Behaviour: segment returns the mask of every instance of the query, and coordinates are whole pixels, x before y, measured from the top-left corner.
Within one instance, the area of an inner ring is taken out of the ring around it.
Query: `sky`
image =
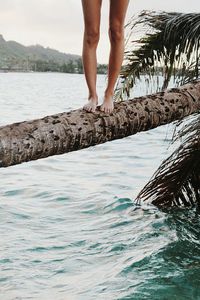
[[[62,52],[81,55],[82,51],[82,44],[84,28],[82,8],[81,0],[0,0],[0,34],[2,34],[6,40],[14,40],[25,45],[32,45],[39,44],[45,47],[50,47],[58,50]],[[125,22],[125,23],[135,14],[143,10],[169,11],[186,12],[200,12],[200,0],[191,0],[187,1],[181,0],[169,0],[165,1],[161,0],[130,0]],[[110,45],[108,35],[109,0],[102,0],[101,21],[101,32],[99,44],[97,50],[97,59],[99,63],[108,63]]]

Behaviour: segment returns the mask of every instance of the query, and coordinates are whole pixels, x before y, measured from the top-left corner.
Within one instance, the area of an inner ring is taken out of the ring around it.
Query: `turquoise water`
[[[148,180],[161,162],[171,152],[168,148],[173,126],[165,126],[154,130],[79,151],[0,169],[1,188],[0,195],[0,300],[25,299],[66,300],[115,299],[200,299],[200,218],[197,210],[174,210],[168,213],[160,211],[152,206],[146,206],[133,210],[133,199]],[[31,119],[80,107],[86,101],[86,86],[82,75],[29,73],[29,74],[6,73],[0,75],[0,125]],[[106,77],[98,75],[98,89],[101,101]],[[145,93],[143,85],[134,91],[134,95]]]

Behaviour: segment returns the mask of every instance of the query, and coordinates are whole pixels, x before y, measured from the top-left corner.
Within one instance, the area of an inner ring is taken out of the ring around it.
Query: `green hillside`
[[[56,50],[50,48],[46,48],[40,45],[29,46],[25,46],[21,44],[14,41],[6,41],[1,34],[0,37],[0,71],[37,71],[41,72],[50,71],[56,72],[77,73],[83,73],[82,60],[80,55],[68,54],[60,52]],[[106,73],[106,66],[98,64],[98,73]]]

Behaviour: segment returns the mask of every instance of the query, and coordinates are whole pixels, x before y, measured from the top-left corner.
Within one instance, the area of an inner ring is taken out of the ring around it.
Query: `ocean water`
[[[45,300],[101,300],[155,299],[164,300],[200,299],[200,218],[197,210],[175,209],[167,213],[159,210],[153,206],[143,205],[132,212],[134,199],[162,161],[170,153],[169,142],[174,127],[170,124],[156,129],[129,137],[75,152],[51,157],[6,168],[0,168],[0,300],[40,299]],[[39,73],[0,73],[0,125],[36,118],[81,107],[87,99],[87,90],[83,75],[73,74]],[[101,103],[106,81],[105,75],[99,75],[97,85],[99,97]],[[145,94],[144,83],[133,90],[133,96]]]

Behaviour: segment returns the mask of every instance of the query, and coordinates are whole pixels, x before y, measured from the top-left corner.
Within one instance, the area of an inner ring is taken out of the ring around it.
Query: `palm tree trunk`
[[[138,132],[148,130],[171,122],[182,118],[200,110],[200,81],[196,81],[181,87],[155,94],[123,101],[115,104],[114,114],[108,115],[98,110],[96,113],[88,113],[81,109],[49,116],[39,119],[12,124],[0,127],[0,167],[6,167],[28,161],[78,150],[117,139],[132,135]]]

